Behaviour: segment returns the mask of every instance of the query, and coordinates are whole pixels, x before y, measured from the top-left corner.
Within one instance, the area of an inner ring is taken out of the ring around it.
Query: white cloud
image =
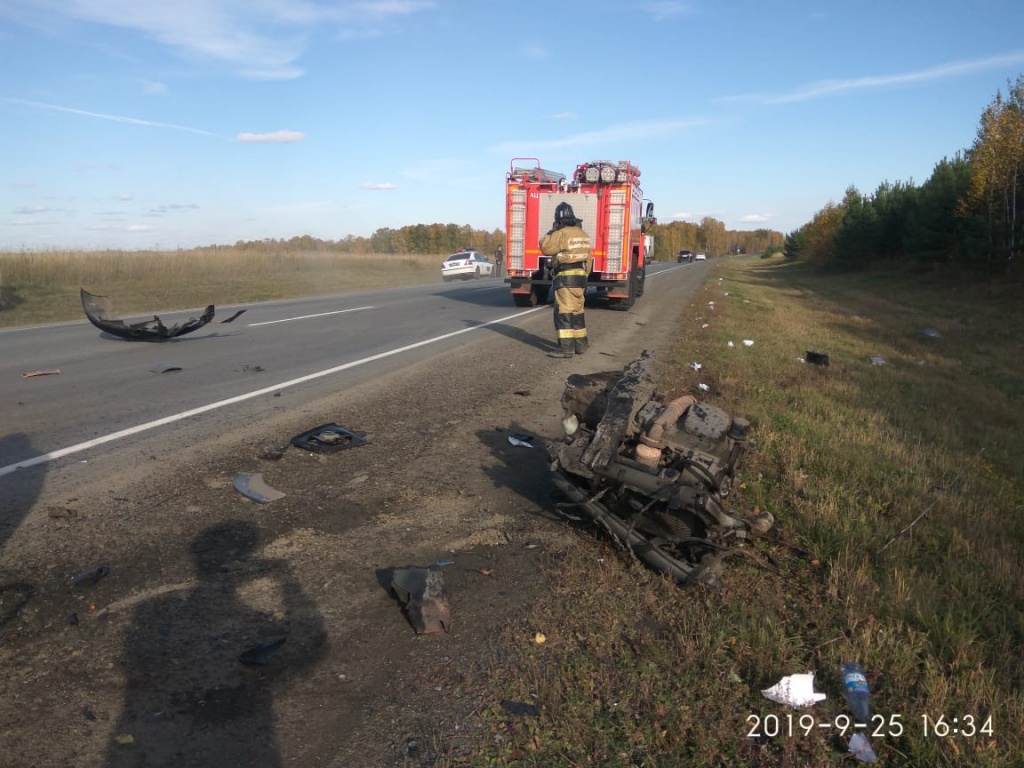
[[[293,143],[305,140],[305,133],[299,131],[285,130],[279,130],[271,133],[239,133],[236,137],[236,141],[247,143]]]
[[[564,112],[558,113],[548,116],[551,118],[549,119],[560,120],[568,120],[575,119],[578,117],[576,113],[569,111]]]
[[[360,189],[367,190],[393,190],[399,188],[395,184],[388,182],[382,182],[378,183],[374,182],[362,182],[359,186]]]
[[[146,127],[153,127],[169,129],[216,137],[218,134],[200,129],[169,123],[159,122],[118,115],[100,113],[41,102],[0,96],[0,101],[12,104],[17,104],[34,108],[71,114],[122,123]]]
[[[142,224],[135,224],[129,225],[126,229],[126,231],[131,232],[142,232],[149,231],[153,228],[151,226]]]
[[[42,213],[49,211],[50,209],[45,206],[38,205],[29,207],[27,206],[14,210],[13,213],[20,215],[30,215]]]
[[[771,214],[748,214],[740,217],[739,220],[745,223],[765,223],[769,221],[773,218]]]
[[[655,2],[647,2],[640,5],[641,9],[656,21],[662,21],[690,13],[691,9],[687,3],[670,0],[662,0]]]
[[[491,151],[506,154],[568,148],[603,145],[615,142],[637,142],[676,134],[687,128],[707,124],[705,119],[688,119],[686,120],[659,120],[639,121],[609,126],[602,129],[580,133],[557,139],[537,140],[516,140],[503,142],[491,147]]]
[[[168,87],[164,84],[156,81],[146,80],[141,81],[144,92],[153,95],[166,95],[169,91]]]
[[[296,63],[305,49],[307,37],[325,25],[333,25],[346,37],[383,34],[394,21],[436,7],[436,3],[418,0],[367,0],[345,3],[327,0],[173,0],[15,0],[19,16],[32,25],[58,24],[73,20],[128,29],[178,51],[186,58],[224,62],[234,66],[240,75],[258,79],[288,79],[302,76],[303,70]]]
[[[129,201],[134,199],[132,194],[128,193],[123,194],[116,195],[116,199],[120,201]]]
[[[817,81],[797,88],[787,93],[773,94],[749,94],[727,97],[724,101],[749,101],[770,105],[786,104],[811,100],[842,92],[861,91],[942,80],[972,73],[1015,66],[1024,63],[1024,50],[1007,54],[968,61],[959,61],[919,70],[897,74]]]

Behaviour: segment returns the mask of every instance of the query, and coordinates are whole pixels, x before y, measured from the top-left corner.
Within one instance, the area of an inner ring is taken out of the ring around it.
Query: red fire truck
[[[629,162],[595,161],[578,165],[571,177],[542,169],[537,158],[513,158],[506,184],[506,241],[507,277],[515,304],[524,308],[547,302],[552,281],[546,258],[539,250],[539,241],[552,226],[555,207],[567,201],[591,238],[594,262],[588,285],[588,293],[596,293],[607,299],[611,308],[628,310],[643,293],[647,255],[653,247],[652,237],[644,234],[655,221],[652,203],[644,201],[639,182],[640,170]]]

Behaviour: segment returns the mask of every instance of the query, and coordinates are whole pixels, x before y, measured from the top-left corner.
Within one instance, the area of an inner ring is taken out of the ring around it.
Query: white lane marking
[[[286,322],[297,320],[308,319],[322,317],[344,313],[373,309],[376,307],[370,306],[365,306],[350,309],[327,312],[302,316],[291,317],[273,321],[267,321],[255,323],[249,323],[247,327],[253,327]]]
[[[366,364],[494,325],[516,319],[540,310],[549,309],[545,304],[521,312],[390,350],[271,386],[184,411],[57,450],[0,468],[0,477],[10,474],[19,469],[27,468],[83,451],[100,445],[147,431],[191,417],[314,380]]]

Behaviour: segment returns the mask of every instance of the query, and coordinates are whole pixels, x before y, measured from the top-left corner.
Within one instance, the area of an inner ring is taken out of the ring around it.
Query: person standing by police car
[[[584,312],[585,289],[592,266],[591,239],[581,227],[582,221],[576,217],[571,205],[563,201],[555,208],[553,228],[541,239],[539,246],[542,253],[550,258],[549,265],[552,272],[555,298],[554,319],[558,348],[550,354],[554,357],[567,358],[586,352],[588,342]]]

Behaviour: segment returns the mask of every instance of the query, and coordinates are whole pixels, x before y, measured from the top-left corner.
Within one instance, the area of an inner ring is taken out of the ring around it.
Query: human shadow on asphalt
[[[0,547],[1,549],[33,507],[41,492],[47,472],[47,464],[43,462],[29,467],[18,469],[0,479],[3,500],[0,504]],[[21,432],[0,438],[0,467],[12,465],[35,457],[38,452],[34,449],[30,438]]]
[[[123,710],[110,736],[106,767],[210,765],[273,768],[282,764],[274,728],[274,695],[286,682],[290,685],[314,667],[324,655],[326,635],[323,619],[311,598],[304,593],[285,561],[259,558],[260,532],[252,522],[235,520],[214,525],[195,536],[190,548],[197,576],[192,588],[166,591],[140,604],[134,612],[119,661],[127,679]]]
[[[34,506],[41,493],[47,471],[46,462],[17,470],[0,480],[3,501],[0,505],[0,549],[4,548],[8,540],[15,532]],[[15,619],[35,595],[35,586],[0,569],[0,629]],[[0,466],[6,466],[34,457],[37,453],[26,435],[19,433],[0,438]],[[7,558],[12,562],[17,562],[16,558]]]
[[[547,352],[555,348],[553,327],[551,340],[532,333],[518,326],[502,323],[494,323],[480,329],[485,332],[492,332],[506,337],[521,344]],[[479,323],[467,322],[467,326],[476,328],[483,325]]]

